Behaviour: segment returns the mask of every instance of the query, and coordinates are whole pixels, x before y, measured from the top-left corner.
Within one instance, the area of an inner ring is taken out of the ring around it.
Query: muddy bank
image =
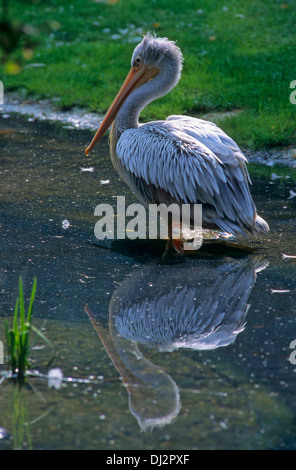
[[[97,130],[102,120],[103,116],[94,113],[82,108],[74,107],[70,110],[63,111],[59,107],[58,99],[54,100],[45,99],[37,101],[15,93],[5,94],[5,100],[4,105],[0,106],[0,117],[4,119],[9,117],[11,113],[16,113],[28,116],[28,120],[42,120],[57,121],[62,123],[67,127],[81,129]],[[244,149],[244,152],[250,162],[263,164],[268,166],[281,165],[296,168],[296,146],[289,146],[291,147],[254,151]],[[212,120],[210,115],[205,115],[203,118],[214,121],[218,117],[216,112]],[[227,117],[230,113],[221,113],[220,118]]]
[[[70,110],[64,111],[59,108],[58,100],[53,100],[45,99],[36,101],[32,99],[26,98],[18,94],[6,94],[5,97],[4,105],[0,106],[0,116],[5,119],[9,117],[11,113],[16,113],[28,116],[28,119],[33,121],[38,120],[57,121],[63,123],[67,127],[71,128],[97,130],[102,120],[102,116],[77,107],[75,107]]]

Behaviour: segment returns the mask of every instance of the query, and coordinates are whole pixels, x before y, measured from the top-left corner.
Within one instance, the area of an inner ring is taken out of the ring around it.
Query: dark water
[[[296,449],[296,401],[295,366],[290,361],[290,343],[296,339],[295,260],[281,255],[295,255],[296,198],[288,198],[296,186],[296,171],[251,165],[252,190],[259,212],[270,222],[271,235],[256,241],[222,240],[206,241],[197,254],[180,259],[163,259],[164,242],[139,240],[99,241],[94,236],[95,206],[103,202],[115,205],[116,195],[125,195],[128,203],[137,202],[115,173],[109,160],[106,139],[88,159],[83,152],[91,137],[89,132],[63,128],[59,125],[34,122],[13,115],[1,120],[0,193],[0,287],[1,301],[0,338],[5,346],[3,317],[11,317],[18,290],[18,278],[22,275],[25,291],[29,297],[33,277],[37,276],[38,283],[33,322],[52,343],[52,348],[39,338],[31,352],[31,367],[45,376],[51,368],[60,368],[65,379],[59,389],[49,387],[47,379],[30,377],[27,385],[20,390],[7,379],[0,386],[0,426],[6,430],[0,442],[0,448],[67,449],[182,449]],[[95,171],[81,171],[92,166]]]

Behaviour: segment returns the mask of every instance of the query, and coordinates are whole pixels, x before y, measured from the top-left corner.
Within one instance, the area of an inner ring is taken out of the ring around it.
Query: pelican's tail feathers
[[[257,214],[256,213],[255,226],[255,232],[258,234],[264,233],[266,234],[268,233],[270,229],[268,223],[261,217]]]

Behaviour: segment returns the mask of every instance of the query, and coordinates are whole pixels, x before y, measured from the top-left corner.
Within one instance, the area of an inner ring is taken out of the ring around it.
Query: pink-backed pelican
[[[175,43],[165,38],[156,38],[148,33],[134,50],[131,62],[131,69],[94,137],[92,141],[85,151],[87,155],[112,124],[110,136],[110,149],[112,163],[122,179],[126,182],[143,204],[192,204],[202,204],[202,225],[204,229],[218,229],[239,236],[257,235],[269,232],[269,227],[265,220],[258,215],[249,188],[250,179],[246,165],[247,160],[236,143],[216,125],[211,122],[187,116],[173,115],[164,120],[139,124],[139,116],[144,107],[152,101],[169,93],[177,84],[181,76],[182,64],[182,53]],[[181,245],[178,240],[171,241],[178,252]],[[171,237],[171,227],[168,235]]]

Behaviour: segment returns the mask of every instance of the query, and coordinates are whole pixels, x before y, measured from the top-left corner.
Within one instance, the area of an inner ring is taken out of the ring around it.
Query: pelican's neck
[[[166,95],[168,93],[174,88],[180,79],[181,71],[181,63],[179,67],[174,63],[170,64],[167,64],[166,68],[159,71],[158,75],[135,90],[128,96],[117,115],[113,125],[112,130],[118,139],[120,137],[121,133],[128,129],[139,127],[139,117],[142,110],[150,103],[156,99]]]
[[[146,105],[146,100],[144,101],[145,97],[141,88],[138,88],[126,99],[117,115],[113,125],[113,127],[117,134],[119,135],[126,130],[132,128],[138,128],[139,124],[139,116],[142,110]],[[140,89],[141,93],[138,93]]]

